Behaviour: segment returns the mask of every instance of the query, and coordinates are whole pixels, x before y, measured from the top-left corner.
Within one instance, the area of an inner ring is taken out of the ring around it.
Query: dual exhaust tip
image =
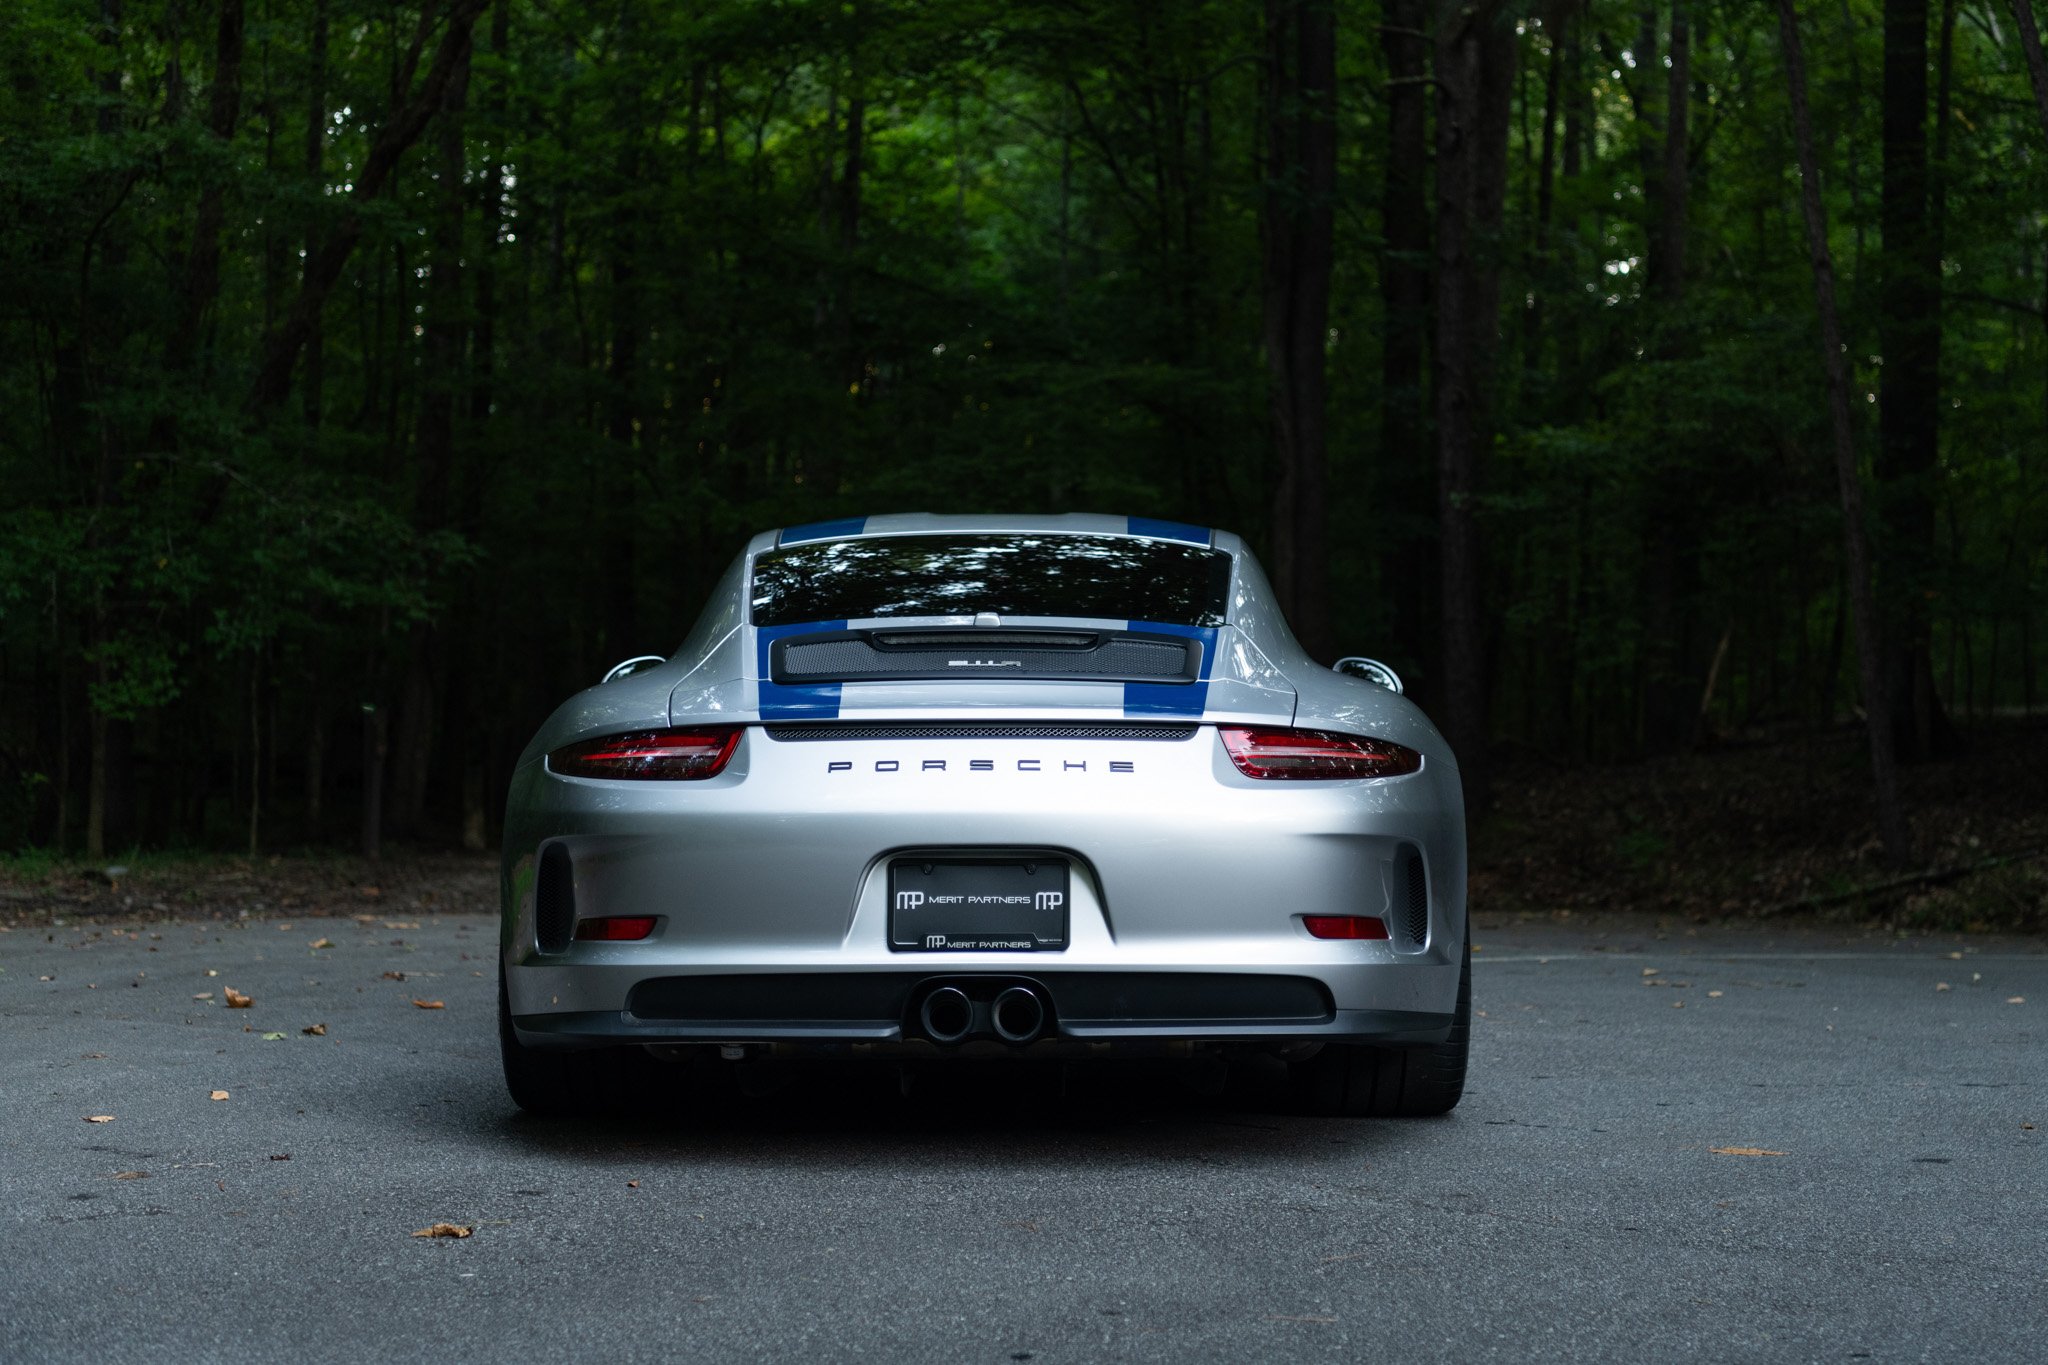
[[[986,1008],[986,1028],[1004,1042],[1019,1045],[1034,1041],[1045,1029],[1047,1018],[1046,1002],[1035,988],[1015,984],[1001,991]],[[982,1007],[958,986],[941,986],[927,993],[919,1010],[919,1023],[928,1037],[941,1045],[961,1042],[974,1032]]]

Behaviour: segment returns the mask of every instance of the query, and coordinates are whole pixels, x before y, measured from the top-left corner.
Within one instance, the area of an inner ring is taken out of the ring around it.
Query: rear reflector
[[[582,742],[552,751],[547,759],[551,770],[562,775],[597,778],[661,780],[698,780],[714,776],[725,768],[738,744],[739,727],[703,727],[694,729],[628,733]]]
[[[1416,772],[1422,764],[1419,752],[1376,738],[1309,730],[1223,726],[1218,731],[1235,766],[1246,776],[1259,779],[1349,779],[1396,776]]]
[[[1381,918],[1366,916],[1303,916],[1303,923],[1311,935],[1319,939],[1346,940],[1387,940],[1389,935],[1385,924]]]
[[[649,937],[656,923],[656,917],[609,917],[584,919],[578,923],[575,936],[580,941],[638,941]]]

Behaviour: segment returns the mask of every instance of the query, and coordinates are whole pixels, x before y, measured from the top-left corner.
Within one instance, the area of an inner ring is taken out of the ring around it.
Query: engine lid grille
[[[770,671],[774,682],[792,685],[870,681],[962,681],[1065,680],[1163,683],[1193,683],[1200,675],[1203,643],[1192,638],[1127,631],[1017,630],[962,631],[954,628],[926,631],[897,629],[826,632],[776,640],[770,649]]]

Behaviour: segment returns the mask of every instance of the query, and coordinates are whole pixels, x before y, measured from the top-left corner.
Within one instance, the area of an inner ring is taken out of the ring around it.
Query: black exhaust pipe
[[[996,1034],[1006,1042],[1014,1044],[1028,1043],[1038,1036],[1044,1027],[1046,1015],[1044,1003],[1036,992],[1028,987],[1012,986],[996,997],[991,1010],[991,1021]]]
[[[920,1022],[925,1032],[932,1040],[941,1044],[957,1043],[966,1036],[972,1027],[974,1011],[972,1002],[964,992],[957,987],[945,986],[932,991],[925,997],[920,1010]]]

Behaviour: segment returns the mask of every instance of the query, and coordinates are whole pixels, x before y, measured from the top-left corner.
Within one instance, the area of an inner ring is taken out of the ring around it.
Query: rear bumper
[[[1046,1026],[1032,1039],[1064,1039],[1083,1043],[1347,1041],[1418,1045],[1445,1041],[1453,1016],[1420,1010],[1336,1009],[1324,984],[1312,977],[1253,974],[1042,971],[1009,973],[903,972],[713,975],[650,978],[634,989],[627,1009],[515,1015],[513,1025],[526,1046],[571,1048],[628,1043],[896,1043],[920,1039],[919,1006],[934,989],[957,987],[983,1006],[1002,991],[1019,985],[1035,991],[1046,1006]],[[992,1033],[984,1016],[972,1035],[985,1040]]]
[[[513,1024],[528,1045],[594,1046],[619,1042],[914,1041],[916,996],[934,981],[1028,979],[1044,987],[1056,1037],[1074,1040],[1277,1040],[1440,1041],[1455,1003],[1465,931],[1463,819],[1455,770],[1430,762],[1414,776],[1344,783],[1256,783],[1236,773],[1210,725],[1185,741],[782,742],[750,728],[726,773],[705,782],[643,783],[565,779],[532,762],[516,775],[506,830],[502,958]],[[1023,854],[1064,859],[1071,866],[1069,939],[1064,951],[1029,953],[892,951],[887,869],[897,857]],[[558,916],[647,915],[658,923],[644,942],[544,941],[537,929],[544,857],[569,873],[553,883],[570,904]],[[1324,941],[1306,933],[1304,914],[1382,915],[1392,936],[1382,941]],[[1259,981],[1305,982],[1314,1006],[1256,1000]]]

